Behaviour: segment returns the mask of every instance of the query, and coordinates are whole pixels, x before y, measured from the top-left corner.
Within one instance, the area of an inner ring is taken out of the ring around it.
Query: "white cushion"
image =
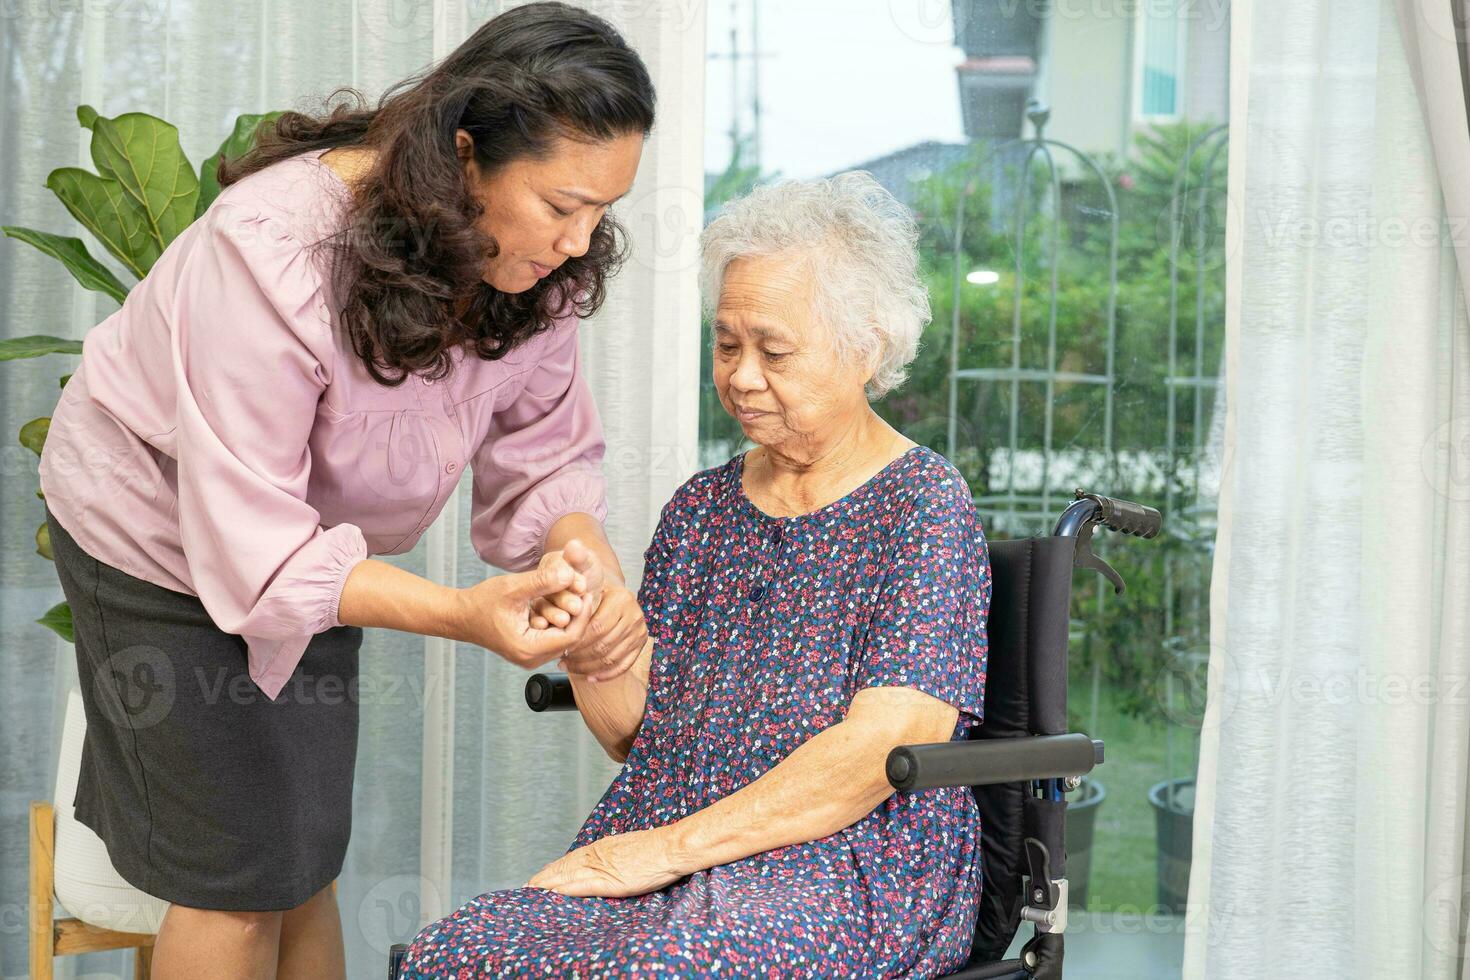
[[[170,903],[144,893],[125,881],[114,868],[102,840],[89,828],[76,820],[73,807],[86,728],[86,719],[80,690],[72,690],[69,696],[63,732],[54,799],[55,823],[55,894],[66,913],[94,926],[124,932],[156,934]]]

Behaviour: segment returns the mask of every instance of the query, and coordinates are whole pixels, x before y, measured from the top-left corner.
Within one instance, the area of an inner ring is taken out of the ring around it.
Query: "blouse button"
[[[424,377],[422,382],[426,385],[431,385],[434,383],[433,379],[428,377]]]
[[[446,464],[446,472],[452,474],[457,470],[458,466],[457,462],[450,462]]]
[[[773,545],[780,545],[783,533],[781,525],[776,525],[771,534],[771,540]]]
[[[748,594],[749,601],[754,602],[760,602],[766,592],[764,586],[755,586]]]

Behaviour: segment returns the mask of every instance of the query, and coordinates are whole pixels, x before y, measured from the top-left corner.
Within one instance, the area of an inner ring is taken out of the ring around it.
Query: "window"
[[[1187,22],[1182,9],[1185,0],[1145,0],[1138,8],[1135,90],[1137,94],[1134,113],[1136,117],[1146,119],[1175,119],[1182,113],[1183,83],[1187,50]]]

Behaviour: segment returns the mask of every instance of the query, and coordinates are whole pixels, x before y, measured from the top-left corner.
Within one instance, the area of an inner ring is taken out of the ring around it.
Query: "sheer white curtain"
[[[389,85],[449,52],[480,23],[512,4],[477,0],[320,0],[314,3],[147,0],[121,4],[14,4],[2,17],[5,72],[0,78],[0,221],[89,239],[44,186],[47,173],[62,165],[92,166],[74,107],[86,102],[108,117],[132,110],[154,113],[178,125],[185,150],[196,164],[220,144],[238,113],[307,105],[341,85],[355,86],[374,99]],[[351,977],[380,975],[388,946],[481,890],[517,884],[562,851],[615,770],[572,716],[532,716],[520,700],[524,676],[483,651],[389,631],[369,630],[363,651],[362,722],[352,844],[339,887]],[[609,436],[610,533],[634,582],[659,508],[695,464],[699,329],[693,251],[702,220],[703,6],[662,0],[594,0],[583,4],[617,24],[648,63],[660,94],[658,128],[647,144],[635,190],[619,209],[634,251],[598,317],[584,326],[582,349]],[[4,433],[0,613],[0,828],[0,887],[8,898],[0,922],[0,976],[24,976],[26,966],[27,803],[51,798],[65,694],[76,682],[72,649],[32,622],[61,597],[51,564],[33,554],[32,534],[44,516],[36,490],[36,458],[13,438],[23,422],[52,412],[59,376],[75,368],[75,357],[0,364],[0,433]],[[3,337],[40,333],[79,337],[116,306],[76,286],[59,264],[23,244],[0,241]],[[468,585],[491,573],[468,545],[469,490],[465,487],[417,549],[390,561],[437,580]],[[106,953],[58,959],[58,976],[131,976],[131,954]]]
[[[1470,331],[1451,238],[1439,181],[1391,0],[1244,1],[1233,9],[1226,438],[1213,592],[1210,693],[1200,760],[1185,976],[1264,979],[1304,971],[1316,977],[1465,977],[1467,767],[1470,757]]]
[[[700,329],[695,269],[703,212],[702,120],[705,35],[703,5],[655,0],[612,1],[587,5],[621,28],[648,64],[658,91],[658,122],[644,153],[635,186],[617,211],[634,244],[602,311],[582,327],[583,350],[608,438],[608,532],[631,584],[641,577],[642,557],[663,504],[696,467]],[[432,795],[453,804],[439,826],[454,836],[434,842],[444,878],[433,881],[432,894],[445,900],[437,911],[424,905],[423,917],[438,916],[485,890],[518,886],[564,850],[617,770],[574,713],[532,714],[523,706],[524,673],[493,657],[471,656],[461,649],[454,666],[455,704],[453,739],[452,791],[440,786]],[[466,586],[483,577],[483,564],[458,532],[457,569],[446,576]],[[468,489],[461,493],[459,527],[468,528]]]

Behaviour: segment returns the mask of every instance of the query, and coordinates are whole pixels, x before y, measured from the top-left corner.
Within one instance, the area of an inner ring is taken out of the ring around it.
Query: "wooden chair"
[[[32,801],[30,808],[30,877],[29,882],[30,980],[52,980],[54,959],[58,956],[134,947],[134,980],[149,980],[154,934],[119,932],[94,926],[75,918],[54,919],[55,816],[52,804],[47,801]]]
[[[53,980],[54,959],[58,956],[130,948],[135,949],[133,980],[147,980],[150,976],[154,934],[122,932],[95,926],[75,918],[55,919],[54,881],[55,869],[55,818],[53,805],[47,801],[32,801],[30,808],[30,877],[29,881],[30,963],[30,980]],[[332,892],[337,895],[337,881],[332,881]]]

